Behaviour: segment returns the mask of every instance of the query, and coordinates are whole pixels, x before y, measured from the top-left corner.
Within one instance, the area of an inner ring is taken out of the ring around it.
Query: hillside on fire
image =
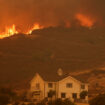
[[[0,40],[0,84],[16,84],[18,83],[22,85],[29,80],[35,75],[35,72],[40,72],[45,74],[46,75],[50,73],[53,75],[59,68],[61,68],[66,72],[64,73],[83,72],[89,70],[93,70],[104,67],[105,61],[105,32],[104,28],[100,27],[84,28],[86,27],[73,27],[69,28],[59,27],[48,27],[50,28],[46,28],[33,31],[31,35],[19,34],[6,38]]]

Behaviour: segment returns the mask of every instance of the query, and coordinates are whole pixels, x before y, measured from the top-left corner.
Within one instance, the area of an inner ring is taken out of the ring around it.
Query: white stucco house
[[[30,92],[32,96],[33,99],[36,100],[42,100],[46,98],[49,98],[50,97],[50,93],[48,92],[53,91],[55,92],[55,95],[52,97],[56,99],[57,98],[65,99],[68,98],[73,101],[75,100],[79,100],[80,98],[80,93],[83,91],[87,91],[88,93],[88,83],[84,83],[84,82],[79,80],[74,77],[69,75],[70,74],[62,75],[62,74],[60,71],[57,75],[57,72],[56,74],[52,76],[53,75],[47,74],[46,76],[43,74],[36,73],[33,79],[31,80],[30,85]],[[87,102],[88,102],[88,96],[86,96],[84,100]]]

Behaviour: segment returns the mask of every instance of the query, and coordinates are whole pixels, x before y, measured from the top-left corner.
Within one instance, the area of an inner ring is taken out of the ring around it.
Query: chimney
[[[57,72],[59,76],[62,76],[63,75],[63,71],[60,67]]]

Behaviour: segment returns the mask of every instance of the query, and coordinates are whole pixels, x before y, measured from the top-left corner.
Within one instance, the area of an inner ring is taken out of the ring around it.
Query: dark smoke
[[[105,0],[81,0],[81,7],[82,9],[80,10],[84,13],[86,13],[90,15],[95,17],[97,19],[97,23],[102,24],[100,25],[104,25],[105,23]]]
[[[74,21],[74,17],[76,13],[80,12],[84,13],[88,15],[88,14],[97,18],[97,21],[104,21],[105,13],[105,5],[104,7],[105,1],[103,0],[0,0],[0,28],[2,29],[6,26],[13,25],[11,24],[16,24],[16,25],[19,30],[23,31],[29,28],[34,24],[32,23],[38,23],[46,27],[51,26],[55,26],[63,24],[66,22],[69,22]]]

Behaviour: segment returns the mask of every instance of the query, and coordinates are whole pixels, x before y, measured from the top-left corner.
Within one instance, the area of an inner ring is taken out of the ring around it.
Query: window
[[[72,93],[72,97],[73,99],[77,99],[77,93]]]
[[[85,85],[81,85],[81,89],[85,89]]]
[[[61,98],[66,98],[66,93],[61,93]]]
[[[40,89],[40,84],[38,83],[36,83],[36,89]]]
[[[48,87],[51,88],[53,87],[53,84],[52,83],[48,83]]]
[[[71,83],[67,83],[66,86],[68,88],[72,88],[73,86],[73,84]]]
[[[48,91],[48,97],[51,98],[51,95]]]

